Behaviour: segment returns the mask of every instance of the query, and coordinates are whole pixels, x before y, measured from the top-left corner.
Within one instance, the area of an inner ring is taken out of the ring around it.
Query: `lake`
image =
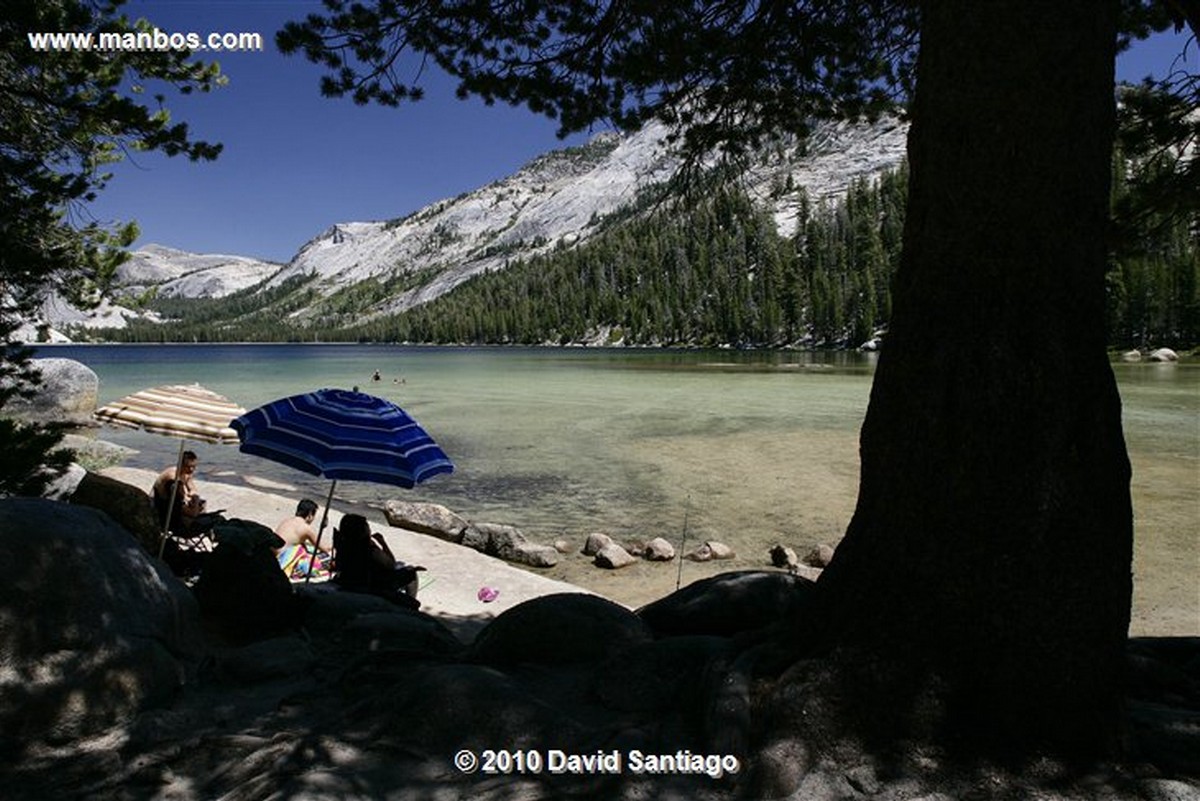
[[[413,490],[354,482],[339,483],[336,504],[380,504],[390,497],[439,502],[475,521],[514,524],[535,541],[581,540],[592,531],[607,531],[619,540],[663,537],[689,550],[708,538],[733,544],[739,558],[719,565],[684,564],[684,583],[724,569],[762,566],[770,547],[781,542],[803,554],[816,543],[837,543],[853,511],[858,479],[857,437],[868,399],[875,356],[857,353],[761,352],[290,344],[286,345],[146,345],[41,347],[38,355],[77,358],[99,374],[101,404],[153,385],[197,382],[249,408],[282,396],[324,387],[357,387],[400,404],[439,442],[457,466],[454,475],[436,477]],[[1135,546],[1135,634],[1200,632],[1200,376],[1200,364],[1114,364],[1123,400],[1126,436],[1134,468]],[[550,574],[636,605],[673,590],[678,566],[641,565],[611,574],[569,557]],[[231,474],[258,476],[291,487],[284,494],[324,499],[329,483],[225,446],[193,443],[201,459],[200,480],[227,480]],[[140,450],[125,464],[157,470],[174,461],[179,440],[107,427],[101,437]]]

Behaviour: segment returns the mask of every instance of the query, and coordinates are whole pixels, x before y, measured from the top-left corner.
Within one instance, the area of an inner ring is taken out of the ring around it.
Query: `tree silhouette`
[[[123,0],[55,0],[51,2],[13,2],[0,15],[0,342],[7,341],[22,319],[31,317],[48,291],[55,291],[84,308],[97,303],[138,232],[134,223],[111,227],[90,220],[82,207],[102,190],[110,177],[105,170],[131,150],[148,150],[197,159],[215,159],[221,147],[190,138],[187,124],[173,122],[162,105],[163,95],[145,96],[140,92],[159,81],[186,93],[209,90],[221,80],[216,66],[193,60],[184,50],[110,50],[37,43],[33,37],[43,32],[86,32],[133,36],[153,30],[143,19],[133,23],[119,14]],[[0,431],[9,453],[0,462],[0,491],[37,493],[48,478],[44,465],[60,471],[69,461],[61,455],[47,459],[46,451],[62,438],[40,428],[0,418]],[[6,346],[0,354],[0,407],[12,395],[30,393],[38,380],[28,349]]]
[[[416,2],[327,0],[328,13],[290,24],[277,36],[280,47],[330,67],[322,91],[387,105],[420,98],[419,65],[426,57],[460,80],[458,93],[523,105],[558,120],[564,134],[601,121],[632,129],[652,118],[666,122],[694,167],[715,151],[732,161],[776,135],[806,133],[813,118],[869,118],[903,101],[909,118],[909,196],[891,320],[861,437],[861,483],[856,513],[831,565],[817,585],[815,607],[791,635],[791,655],[832,655],[862,706],[889,714],[846,720],[899,737],[929,723],[917,697],[934,686],[941,703],[935,729],[986,744],[1094,753],[1117,743],[1120,681],[1131,603],[1132,514],[1119,397],[1107,359],[1104,321],[1111,157],[1115,135],[1114,62],[1123,29],[1139,34],[1170,24],[1173,6],[1113,0],[1043,4],[998,0],[974,3],[807,0],[796,2]],[[881,676],[864,676],[853,665],[876,666]]]

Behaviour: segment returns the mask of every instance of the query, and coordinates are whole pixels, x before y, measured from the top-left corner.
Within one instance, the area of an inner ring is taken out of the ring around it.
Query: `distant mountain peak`
[[[601,132],[582,145],[560,149],[535,157],[510,176],[391,220],[337,222],[304,244],[285,266],[239,256],[190,253],[159,244],[145,245],[119,270],[117,284],[126,296],[154,290],[160,297],[215,298],[261,284],[260,291],[282,291],[290,282],[303,281],[314,299],[291,313],[293,320],[318,319],[332,311],[322,303],[355,287],[356,296],[373,298],[360,317],[394,313],[432,300],[481,272],[503,269],[510,260],[528,258],[554,247],[582,243],[594,233],[598,222],[632,204],[642,192],[671,178],[681,161],[666,147],[667,128],[654,122],[631,134]],[[781,233],[792,234],[801,192],[814,201],[842,195],[855,178],[873,175],[903,160],[907,125],[895,119],[884,119],[872,125],[831,124],[819,126],[805,141],[788,141],[763,151],[744,181],[752,199],[772,214]]]

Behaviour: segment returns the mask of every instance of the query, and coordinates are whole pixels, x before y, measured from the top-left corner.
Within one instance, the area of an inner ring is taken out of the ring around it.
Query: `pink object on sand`
[[[499,594],[499,590],[486,586],[484,586],[479,589],[477,596],[478,600],[484,603],[489,603],[495,600]]]

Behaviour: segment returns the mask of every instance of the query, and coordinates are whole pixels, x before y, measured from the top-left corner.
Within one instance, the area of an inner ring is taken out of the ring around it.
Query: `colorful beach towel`
[[[311,547],[297,545],[286,545],[277,555],[280,566],[291,581],[304,581],[308,575],[310,564],[313,560]],[[318,551],[312,570],[312,579],[328,579],[332,571],[332,555],[325,551]]]

